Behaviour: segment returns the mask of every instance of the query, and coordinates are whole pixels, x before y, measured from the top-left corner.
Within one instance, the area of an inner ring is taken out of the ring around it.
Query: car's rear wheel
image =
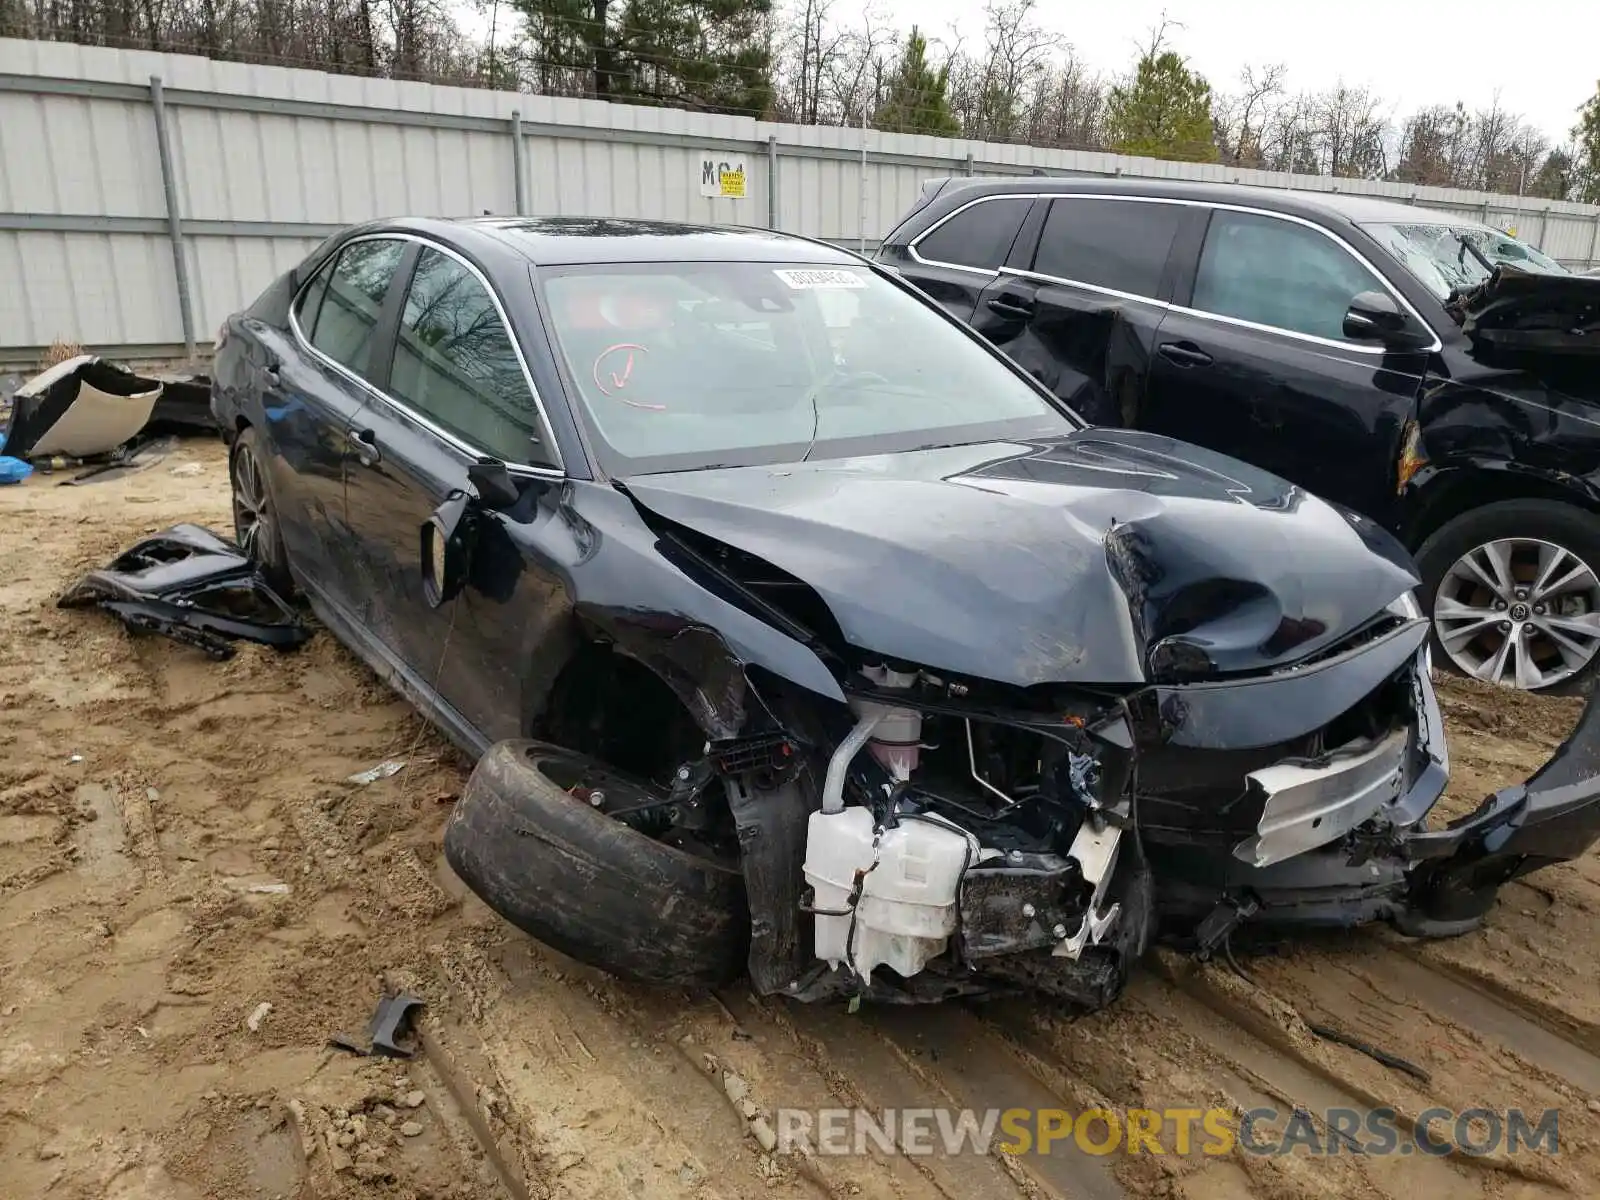
[[[750,923],[739,865],[663,843],[617,818],[626,812],[632,820],[669,800],[658,788],[618,772],[589,757],[547,743],[511,739],[495,744],[479,761],[448,822],[444,838],[445,857],[456,874],[498,914],[528,934],[566,954],[628,980],[704,987],[729,982],[746,968]]]
[[[1576,692],[1590,683],[1600,665],[1600,518],[1576,507],[1555,501],[1530,499],[1496,503],[1475,509],[1446,524],[1425,541],[1416,556],[1423,578],[1423,607],[1432,619],[1436,663],[1488,683],[1534,691]]]
[[[247,426],[236,438],[230,456],[230,477],[235,540],[248,557],[255,563],[270,586],[285,598],[292,596],[293,587],[275,505],[267,481],[260,438],[255,429]]]

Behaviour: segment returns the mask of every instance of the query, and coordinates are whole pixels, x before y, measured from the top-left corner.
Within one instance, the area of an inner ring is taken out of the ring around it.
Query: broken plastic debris
[[[80,754],[74,753],[68,757],[67,762],[70,764],[76,764],[84,761],[84,756]]]
[[[387,760],[367,770],[349,776],[347,781],[360,785],[366,785],[381,779],[391,777],[404,768],[405,764],[404,760]]]
[[[269,1002],[263,1001],[255,1008],[247,1019],[246,1024],[250,1032],[258,1032],[267,1015],[272,1011],[273,1005]]]
[[[402,1030],[409,1024],[416,1009],[424,1007],[425,1003],[421,998],[402,992],[395,995],[386,995],[381,998],[368,1025],[368,1045],[363,1046],[361,1042],[347,1034],[337,1033],[328,1040],[331,1046],[362,1056],[378,1056],[396,1058],[410,1058],[414,1052],[411,1048],[401,1045],[398,1040]]]
[[[288,883],[280,882],[270,882],[252,884],[245,887],[244,891],[250,894],[277,895],[288,895],[291,891],[291,887]]]
[[[191,477],[201,475],[204,466],[198,462],[185,462],[172,467],[169,471],[170,475],[178,477]]]

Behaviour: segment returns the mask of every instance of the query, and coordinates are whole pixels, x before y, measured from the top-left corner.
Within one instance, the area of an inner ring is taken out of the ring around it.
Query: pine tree
[[[772,103],[771,60],[768,31],[772,0],[515,0],[526,18],[533,77],[540,91],[636,103],[652,103],[757,116],[765,115]]]
[[[1218,159],[1209,84],[1197,73],[1189,70],[1180,56],[1172,51],[1152,51],[1140,57],[1133,80],[1112,89],[1108,100],[1107,129],[1112,148],[1119,152],[1172,160],[1206,162]]]
[[[948,60],[935,71],[928,62],[926,40],[913,25],[898,64],[888,83],[886,96],[873,116],[873,125],[880,130],[941,136],[958,136],[961,127],[950,110],[947,93],[950,69]]]
[[[1600,83],[1595,94],[1581,107],[1579,124],[1571,131],[1578,148],[1577,160],[1575,198],[1586,203],[1600,203]]]

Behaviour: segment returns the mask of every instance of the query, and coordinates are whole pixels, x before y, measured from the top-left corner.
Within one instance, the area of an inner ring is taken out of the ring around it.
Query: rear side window
[[[388,389],[409,407],[477,450],[511,464],[555,466],[542,438],[537,406],[512,341],[488,290],[475,274],[457,260],[430,247],[420,254],[401,321]]]
[[[351,243],[339,253],[314,313],[310,311],[310,293],[318,287],[316,280],[307,292],[305,315],[314,317],[314,324],[309,329],[302,325],[313,346],[333,360],[360,374],[368,373],[368,353],[385,296],[406,246],[399,240],[371,239]]]
[[[1167,204],[1069,197],[1053,201],[1045,222],[1033,270],[1071,282],[1083,283],[1143,297],[1157,298],[1168,256],[1184,212],[1181,207]]]
[[[916,253],[922,260],[994,271],[1003,263],[1032,202],[1031,198],[999,198],[980,201],[952,216],[916,243]]]
[[[1192,302],[1193,309],[1332,340],[1345,341],[1342,321],[1353,298],[1361,292],[1385,290],[1377,276],[1331,238],[1314,229],[1277,218],[1219,210],[1213,214],[1198,269]]]
[[[295,305],[294,312],[301,329],[309,336],[314,329],[320,309],[336,260],[336,256],[329,259],[317,273],[301,294]]]

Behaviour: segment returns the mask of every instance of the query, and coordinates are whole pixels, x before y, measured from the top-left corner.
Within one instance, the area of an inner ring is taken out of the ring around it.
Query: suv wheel
[[[1435,660],[1457,672],[1491,683],[1532,691],[1578,691],[1590,680],[1600,662],[1600,518],[1576,507],[1549,500],[1518,500],[1487,505],[1452,520],[1427,539],[1418,552],[1424,607],[1433,620]]]

